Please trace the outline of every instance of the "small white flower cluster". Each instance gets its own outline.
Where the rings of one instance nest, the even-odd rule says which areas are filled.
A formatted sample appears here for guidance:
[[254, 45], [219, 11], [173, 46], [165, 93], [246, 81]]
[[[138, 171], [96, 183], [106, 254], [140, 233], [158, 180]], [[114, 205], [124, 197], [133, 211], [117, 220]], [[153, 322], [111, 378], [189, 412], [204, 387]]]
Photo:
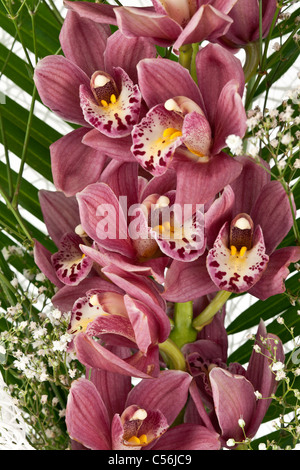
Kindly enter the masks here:
[[238, 136], [234, 135], [229, 135], [226, 140], [226, 143], [230, 150], [233, 155], [239, 155], [243, 154], [243, 143], [242, 139]]
[[56, 441], [65, 438], [65, 433], [60, 430], [59, 420], [64, 417], [66, 401], [61, 399], [62, 392], [58, 392], [58, 396], [53, 396], [53, 390], [65, 390], [65, 398], [72, 381], [82, 376], [84, 372], [81, 364], [77, 361], [74, 353], [68, 350], [72, 337], [67, 331], [71, 312], [63, 313], [59, 310], [48, 305], [38, 314], [32, 314], [31, 319], [25, 320], [28, 316], [20, 302], [4, 311], [0, 312], [0, 316], [8, 321], [10, 328], [0, 333], [0, 364], [4, 365], [9, 374], [12, 368], [14, 376], [19, 375], [22, 385], [15, 384], [10, 387], [11, 396], [18, 400], [20, 409], [33, 410], [32, 401], [39, 404], [39, 415], [46, 424], [39, 434], [39, 419], [33, 414], [28, 418], [35, 435], [31, 439], [42, 440], [40, 444], [36, 440], [36, 447], [45, 445], [45, 436], [56, 445], [64, 448], [68, 444], [64, 441], [59, 445]]

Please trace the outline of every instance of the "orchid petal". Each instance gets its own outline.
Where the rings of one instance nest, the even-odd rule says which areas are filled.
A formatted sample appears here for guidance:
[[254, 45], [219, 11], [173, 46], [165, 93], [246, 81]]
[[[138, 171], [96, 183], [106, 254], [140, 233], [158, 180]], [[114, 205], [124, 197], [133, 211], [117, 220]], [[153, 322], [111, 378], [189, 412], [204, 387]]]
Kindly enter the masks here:
[[75, 197], [66, 197], [62, 192], [56, 191], [40, 190], [38, 194], [44, 221], [46, 225], [48, 233], [56, 245], [58, 246], [61, 238], [65, 233], [74, 231], [76, 227], [80, 222], [78, 204]]
[[34, 80], [39, 94], [43, 104], [51, 109], [55, 113], [64, 120], [88, 127], [88, 125], [84, 118], [80, 105], [79, 94], [80, 85], [89, 86], [89, 77], [75, 64], [61, 55], [52, 55], [41, 59], [37, 64], [34, 74]]
[[235, 180], [230, 183], [230, 185], [234, 192], [235, 197], [234, 212], [233, 216], [240, 213], [245, 213], [250, 214], [253, 207], [262, 189], [270, 180], [269, 167], [268, 163], [261, 159], [260, 159], [259, 163], [253, 158], [249, 156], [238, 156], [234, 159], [242, 164], [242, 172]]
[[[131, 389], [131, 377], [119, 374], [117, 375], [113, 373], [99, 369], [93, 369], [87, 370], [86, 376], [96, 387], [106, 407], [110, 419], [111, 421], [115, 413], [123, 413], [127, 396]], [[122, 358], [127, 356], [129, 353], [122, 348], [115, 347], [110, 349], [117, 355]]]
[[[231, 186], [232, 182], [230, 185], [226, 185], [223, 190], [221, 196], [216, 199], [215, 200], [208, 209], [205, 214], [205, 227], [207, 240], [207, 244], [208, 248], [211, 248], [221, 228], [226, 221], [233, 219], [233, 210], [235, 203], [235, 194]], [[240, 213], [245, 211], [239, 211]]]
[[286, 247], [274, 251], [270, 257], [267, 268], [264, 272], [259, 282], [252, 287], [249, 292], [260, 299], [265, 300], [273, 295], [281, 294], [286, 291], [285, 281], [290, 273], [288, 268], [291, 263], [295, 263], [300, 261], [300, 247]]
[[157, 45], [164, 47], [167, 47], [171, 45], [180, 33], [183, 30], [177, 22], [165, 15], [148, 10], [150, 9], [129, 7], [122, 7], [115, 9], [115, 13], [120, 31], [127, 37], [146, 37]]
[[112, 190], [105, 183], [95, 183], [90, 185], [77, 195], [82, 226], [86, 233], [101, 246], [109, 250], [115, 251], [129, 257], [135, 256], [135, 252], [128, 236], [127, 224], [126, 219], [118, 200]]
[[111, 450], [109, 419], [106, 408], [94, 384], [87, 379], [81, 378], [72, 383], [68, 399], [66, 413], [66, 423], [69, 435], [73, 439], [81, 443], [89, 449], [98, 450]]
[[159, 60], [155, 59], [143, 59], [137, 66], [139, 82], [139, 86], [143, 97], [148, 107], [151, 108], [159, 104], [161, 104], [174, 97], [179, 96], [184, 96], [190, 99], [200, 106], [200, 108], [204, 111], [203, 99], [198, 87], [192, 78], [188, 70], [176, 62], [168, 59]]
[[162, 342], [166, 340], [170, 332], [170, 324], [168, 316], [166, 314], [166, 305], [164, 299], [163, 299], [157, 286], [151, 279], [129, 272], [124, 271], [116, 266], [110, 266], [102, 269], [102, 272], [113, 282], [119, 287], [123, 289], [130, 296], [142, 302], [150, 308], [152, 309], [159, 331], [158, 338], [159, 342]]
[[140, 351], [147, 354], [147, 350], [151, 343], [158, 343], [158, 330], [156, 320], [152, 313], [145, 304], [125, 294], [124, 301], [128, 315], [134, 331], [137, 345]]
[[80, 282], [78, 286], [70, 286], [64, 285], [52, 298], [52, 302], [55, 307], [60, 309], [63, 312], [67, 312], [71, 311], [76, 300], [81, 297], [85, 296], [88, 291], [93, 289], [97, 289], [98, 291], [107, 292], [107, 291], [119, 293], [124, 295], [124, 292], [116, 286], [98, 276], [91, 277], [84, 279]]
[[271, 254], [287, 234], [294, 223], [289, 199], [280, 181], [271, 181], [263, 187], [250, 214], [255, 224], [261, 226], [264, 236], [267, 254]]
[[226, 138], [230, 135], [235, 135], [243, 138], [247, 128], [246, 120], [247, 118], [242, 99], [238, 91], [238, 82], [231, 80], [223, 87], [218, 100], [213, 130], [214, 128], [214, 141], [211, 153], [214, 155], [220, 152], [226, 145]]
[[133, 366], [127, 363], [125, 360], [118, 357], [110, 351], [84, 333], [80, 333], [75, 336], [74, 342], [77, 358], [81, 363], [88, 367], [92, 367], [98, 368], [119, 374], [128, 375], [139, 378], [149, 378], [150, 376]]
[[193, 424], [183, 423], [168, 430], [154, 445], [151, 450], [206, 450], [210, 451], [215, 450], [220, 450], [221, 446], [221, 443], [219, 439], [219, 434], [214, 431], [209, 430], [203, 426]]
[[107, 39], [111, 35], [109, 25], [100, 25], [89, 19], [80, 16], [72, 10], [69, 10], [62, 26], [60, 33], [59, 38], [64, 55], [67, 59], [74, 63], [90, 77], [97, 70], [104, 70], [104, 61], [103, 56], [106, 46]]
[[195, 111], [187, 114], [184, 119], [183, 128], [182, 126], [183, 141], [185, 145], [192, 153], [200, 156], [200, 157], [209, 155], [212, 141], [210, 125], [204, 115], [202, 115]]
[[[156, 47], [143, 37], [125, 37], [119, 29], [108, 38], [104, 54], [105, 66], [104, 70], [111, 75], [114, 76], [114, 67], [118, 66], [119, 67], [126, 71], [133, 83], [138, 83], [137, 70], [137, 65], [140, 60], [147, 58], [156, 58]], [[96, 70], [102, 70], [100, 67]]]
[[115, 139], [108, 137], [100, 132], [96, 129], [92, 129], [87, 132], [82, 139], [82, 143], [94, 149], [111, 158], [122, 162], [125, 161], [135, 161], [130, 149], [132, 144], [131, 136], [120, 137]]
[[201, 296], [211, 293], [216, 292], [217, 288], [215, 284], [211, 279], [207, 271], [205, 263], [206, 255], [202, 255], [198, 260], [188, 263], [177, 261], [173, 261], [167, 272], [165, 282], [165, 290], [162, 295], [166, 300], [176, 302], [184, 302], [196, 299]]
[[263, 235], [259, 225], [254, 234], [252, 248], [242, 255], [241, 253], [232, 254], [229, 247], [228, 223], [226, 222], [221, 229], [212, 249], [209, 252], [207, 258], [207, 269], [213, 281], [220, 290], [227, 290], [233, 292], [244, 292], [248, 290], [257, 282], [258, 282], [267, 266], [269, 258], [265, 253], [265, 248]]
[[74, 11], [84, 18], [88, 18], [96, 23], [104, 24], [103, 23], [114, 25], [117, 24], [114, 7], [113, 5], [99, 4], [88, 3], [83, 1], [76, 1], [76, 2], [68, 0], [64, 0], [64, 5], [65, 7]]
[[163, 105], [158, 105], [148, 112], [148, 114], [133, 129], [132, 135], [133, 143], [131, 150], [133, 155], [142, 167], [154, 175], [158, 176], [164, 173], [169, 165], [176, 149], [182, 142], [181, 132], [183, 121], [181, 116], [174, 112], [166, 110]]
[[[188, 373], [181, 371], [168, 370], [160, 372], [160, 374], [156, 379], [148, 380], [143, 380], [134, 387], [129, 394], [127, 399], [126, 406], [133, 404], [135, 404], [145, 409], [160, 410], [166, 418], [169, 425], [171, 425], [185, 404], [187, 399], [189, 386], [192, 378]], [[172, 399], [174, 392], [176, 396], [176, 400]], [[169, 406], [171, 402], [173, 406]]]
[[206, 112], [208, 120], [211, 124], [215, 122], [217, 111], [217, 105], [222, 89], [230, 80], [234, 79], [238, 84], [238, 92], [242, 97], [245, 81], [244, 74], [240, 60], [220, 45], [210, 43], [199, 51], [196, 57], [196, 65], [199, 88], [204, 100]]
[[88, 184], [95, 183], [99, 178], [107, 160], [106, 155], [101, 151], [95, 150], [81, 143], [83, 138], [89, 130], [86, 128], [82, 127], [67, 134], [55, 142], [50, 146], [51, 164], [54, 184], [57, 190], [63, 191], [66, 196], [73, 196], [78, 192], [84, 189]]
[[58, 278], [52, 263], [51, 260], [52, 253], [43, 246], [38, 240], [34, 240], [34, 259], [35, 263], [44, 275], [56, 286], [60, 288], [64, 285]]
[[77, 285], [88, 275], [92, 268], [93, 264], [93, 260], [83, 254], [79, 247], [82, 242], [82, 239], [74, 233], [68, 233], [64, 235], [59, 244], [59, 251], [51, 256], [51, 260], [56, 271], [56, 275], [60, 281], [67, 285]]
[[253, 349], [247, 370], [246, 377], [252, 384], [255, 390], [261, 393], [262, 397], [257, 403], [256, 410], [250, 425], [247, 429], [247, 437], [252, 437], [256, 433], [272, 400], [271, 396], [275, 393], [278, 385], [278, 381], [276, 381], [276, 376], [271, 369], [272, 361], [280, 362], [284, 363], [285, 357], [282, 343], [279, 338], [275, 335], [267, 332], [263, 321], [261, 321], [257, 331], [255, 345], [259, 346], [261, 351], [260, 353], [256, 352], [255, 348]]
[[233, 22], [233, 20], [227, 15], [212, 6], [213, 5], [205, 4], [207, 5], [202, 5], [192, 17], [175, 42], [173, 46], [174, 50], [178, 51], [181, 46], [185, 44], [198, 43], [206, 40], [211, 41], [225, 34], [228, 30]]
[[215, 409], [222, 432], [222, 437], [225, 440], [232, 438], [239, 442], [244, 441], [244, 435], [242, 430], [238, 423], [239, 419], [243, 419], [247, 425], [249, 425], [255, 412], [256, 407], [254, 389], [252, 385], [244, 376], [240, 375], [232, 374], [224, 369], [215, 366], [209, 374], [215, 407]]
[[129, 135], [133, 127], [138, 121], [140, 109], [141, 95], [137, 85], [134, 85], [130, 78], [124, 70], [119, 67], [115, 69], [115, 74], [119, 79], [121, 83], [120, 96], [110, 95], [116, 97], [108, 103], [104, 99], [105, 105], [97, 103], [89, 87], [83, 84], [80, 88], [80, 104], [85, 119], [87, 123], [94, 127], [102, 133], [109, 137], [123, 137]]
[[242, 166], [238, 161], [224, 153], [221, 153], [210, 158], [208, 160], [200, 157], [195, 160], [190, 152], [184, 151], [181, 147], [177, 150], [172, 163], [172, 168], [176, 169], [177, 177], [176, 203], [181, 205], [188, 204], [204, 204], [214, 198], [217, 193], [223, 190], [225, 186], [238, 177], [242, 170]]

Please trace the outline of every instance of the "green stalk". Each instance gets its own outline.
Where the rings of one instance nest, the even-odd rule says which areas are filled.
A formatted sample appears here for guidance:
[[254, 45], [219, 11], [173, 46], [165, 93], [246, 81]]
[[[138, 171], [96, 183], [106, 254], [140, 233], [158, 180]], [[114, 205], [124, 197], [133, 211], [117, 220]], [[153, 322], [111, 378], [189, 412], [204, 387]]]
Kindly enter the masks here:
[[186, 364], [185, 359], [182, 353], [176, 344], [169, 338], [164, 342], [159, 344], [159, 349], [172, 363], [173, 369], [179, 370], [183, 370], [183, 372], [186, 368]]
[[250, 43], [244, 46], [244, 49], [246, 54], [246, 58], [245, 63], [243, 67], [245, 78], [245, 82], [247, 83], [255, 74], [259, 65], [260, 61], [260, 45], [258, 41], [252, 43]]
[[229, 298], [231, 296], [231, 292], [220, 290], [216, 295], [210, 303], [194, 320], [192, 324], [197, 331], [201, 331], [203, 327], [211, 322], [214, 316], [223, 306]]
[[30, 241], [33, 245], [34, 242], [32, 237], [25, 225], [17, 209], [13, 207], [13, 206], [10, 200], [6, 194], [4, 190], [0, 184], [0, 194], [3, 198], [5, 201], [7, 206], [13, 214], [17, 221], [20, 227], [23, 231], [25, 235]]
[[179, 63], [184, 67], [189, 70], [190, 70], [192, 57], [193, 53], [193, 49], [191, 44], [186, 44], [188, 45], [184, 45], [179, 48]]
[[175, 303], [174, 318], [174, 327], [171, 332], [170, 338], [180, 349], [185, 343], [195, 342], [197, 335], [197, 331], [193, 328], [192, 324], [193, 318], [193, 301], [182, 303]]
[[35, 103], [37, 96], [37, 90], [34, 84], [32, 95], [31, 105], [30, 107], [28, 119], [25, 136], [24, 143], [22, 151], [21, 160], [19, 171], [17, 179], [14, 193], [12, 201], [12, 206], [15, 210], [17, 208], [18, 202], [19, 193], [22, 180], [23, 173], [27, 155], [27, 151], [29, 142], [31, 129]]

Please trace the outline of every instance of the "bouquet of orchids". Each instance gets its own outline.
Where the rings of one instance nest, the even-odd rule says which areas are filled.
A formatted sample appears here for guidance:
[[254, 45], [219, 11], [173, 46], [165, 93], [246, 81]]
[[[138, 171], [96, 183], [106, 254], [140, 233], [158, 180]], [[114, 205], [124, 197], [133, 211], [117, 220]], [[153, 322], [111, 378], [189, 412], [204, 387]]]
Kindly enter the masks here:
[[[9, 90], [1, 96], [0, 133], [5, 161], [1, 162], [0, 347], [0, 371], [3, 378], [2, 391], [22, 415], [24, 443], [31, 449], [191, 451], [234, 449], [294, 449], [300, 441], [299, 408], [300, 307], [299, 303], [300, 237], [297, 208], [299, 203], [299, 77], [295, 71], [299, 52], [299, 13], [293, 0], [154, 0], [148, 3], [91, 1], [2, 0], [0, 13], [4, 32], [12, 38], [10, 45], [1, 45], [1, 74], [10, 81]], [[270, 92], [290, 71], [293, 83], [275, 105], [271, 103]], [[27, 110], [9, 92], [12, 83], [32, 97]], [[10, 425], [0, 422], [0, 446], [9, 446], [4, 437]], [[27, 168], [43, 178], [39, 187], [24, 174]], [[239, 333], [243, 342], [232, 348], [230, 340]], [[272, 422], [271, 432], [260, 432], [266, 422]], [[17, 438], [10, 437], [10, 446], [18, 446]]]

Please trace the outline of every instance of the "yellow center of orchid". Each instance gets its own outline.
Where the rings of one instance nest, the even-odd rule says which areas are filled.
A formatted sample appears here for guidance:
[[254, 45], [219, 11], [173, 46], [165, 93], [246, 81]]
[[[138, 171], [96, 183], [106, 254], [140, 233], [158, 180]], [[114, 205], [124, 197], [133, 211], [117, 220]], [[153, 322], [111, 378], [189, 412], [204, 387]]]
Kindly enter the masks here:
[[137, 437], [138, 436], [133, 436], [128, 439], [127, 441], [130, 445], [137, 446], [144, 446], [148, 444], [148, 442], [146, 434], [142, 434], [141, 436]]
[[243, 258], [245, 255], [247, 251], [247, 247], [243, 246], [239, 251], [237, 250], [236, 246], [232, 245], [230, 248], [231, 254], [231, 256], [235, 256], [241, 258]]
[[117, 101], [116, 95], [114, 94], [113, 93], [110, 97], [110, 102], [108, 102], [105, 100], [104, 99], [100, 100], [100, 104], [104, 107], [108, 107], [111, 104], [115, 104]]

